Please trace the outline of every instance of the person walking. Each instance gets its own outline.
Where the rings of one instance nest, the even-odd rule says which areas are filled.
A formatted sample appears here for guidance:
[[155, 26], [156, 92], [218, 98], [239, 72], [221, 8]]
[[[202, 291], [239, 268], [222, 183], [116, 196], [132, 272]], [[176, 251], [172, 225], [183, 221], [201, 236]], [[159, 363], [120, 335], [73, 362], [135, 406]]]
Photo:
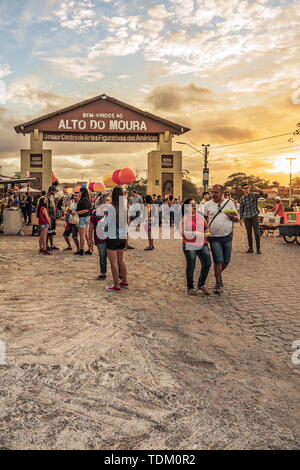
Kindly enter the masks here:
[[182, 234], [183, 250], [186, 260], [186, 271], [187, 291], [189, 295], [197, 295], [195, 290], [193, 277], [195, 269], [197, 256], [201, 263], [201, 271], [198, 280], [198, 290], [202, 291], [205, 295], [209, 295], [210, 293], [205, 286], [205, 284], [211, 265], [211, 257], [207, 242], [203, 233], [197, 231], [197, 224], [205, 230], [207, 227], [207, 223], [200, 212], [197, 213], [197, 206], [195, 200], [191, 198], [189, 198], [184, 201], [182, 208]]
[[[56, 234], [56, 209], [54, 196], [57, 191], [58, 191], [54, 185], [53, 185], [49, 187], [47, 196], [48, 202], [48, 210], [51, 221], [51, 223], [49, 226], [47, 239], [48, 251], [59, 250], [54, 244], [54, 237]], [[50, 242], [50, 247], [49, 245]]]
[[[88, 228], [90, 221], [90, 211], [91, 205], [88, 191], [85, 187], [81, 187], [79, 193], [79, 199], [77, 203], [76, 211], [72, 211], [72, 215], [78, 214], [79, 218], [79, 222], [78, 227], [80, 242], [79, 250], [73, 254], [83, 256], [84, 252], [84, 247], [87, 236]], [[91, 254], [89, 249], [84, 253]]]
[[272, 210], [273, 211], [275, 216], [280, 216], [280, 224], [284, 224], [284, 206], [281, 200], [280, 196], [276, 196], [275, 201], [275, 205]]
[[29, 193], [30, 192], [26, 192], [25, 197], [26, 195], [25, 201], [26, 215], [27, 213], [28, 221], [27, 226], [30, 226], [31, 224], [32, 206], [32, 198]]
[[88, 234], [89, 240], [89, 245], [93, 244], [93, 235], [94, 237], [94, 243], [97, 248], [99, 256], [100, 274], [96, 279], [100, 280], [106, 279], [107, 271], [107, 255], [106, 236], [104, 230], [99, 229], [97, 235], [97, 226], [99, 221], [103, 220], [103, 219], [107, 213], [107, 210], [111, 202], [110, 196], [106, 194], [102, 194], [95, 202], [95, 208], [92, 213], [90, 218], [90, 222]]
[[79, 200], [79, 194], [75, 193], [72, 197], [70, 201], [70, 207], [66, 211], [66, 226], [63, 235], [68, 246], [63, 251], [72, 251], [72, 245], [71, 247], [70, 237], [72, 233], [72, 238], [75, 244], [78, 252], [79, 250], [78, 231], [79, 216], [76, 214], [77, 204]]
[[[233, 229], [233, 222], [237, 222], [238, 218], [233, 201], [229, 199], [224, 199], [223, 196], [224, 189], [221, 185], [215, 184], [212, 189], [212, 199], [204, 204], [204, 214], [207, 218], [209, 229], [211, 234], [209, 241], [214, 263], [214, 272], [216, 283], [214, 293], [221, 294], [223, 289], [222, 273], [226, 269], [230, 262], [232, 249]], [[234, 212], [228, 213], [224, 213], [227, 208]]]
[[39, 223], [41, 229], [40, 234], [39, 242], [40, 250], [39, 252], [44, 254], [46, 255], [53, 254], [47, 248], [47, 236], [48, 228], [51, 224], [51, 220], [48, 211], [48, 199], [45, 197], [41, 197], [43, 198], [40, 198], [37, 210], [38, 223]]
[[248, 241], [248, 249], [245, 253], [253, 253], [253, 247], [252, 228], [255, 236], [257, 254], [261, 254], [260, 242], [259, 227], [258, 216], [259, 212], [258, 207], [258, 200], [260, 197], [264, 197], [263, 191], [256, 186], [253, 188], [255, 192], [250, 192], [250, 187], [248, 183], [244, 182], [241, 187], [243, 194], [240, 201], [240, 224], [242, 227], [244, 221], [247, 233]]
[[145, 217], [146, 215], [145, 228], [148, 235], [148, 245], [149, 246], [144, 249], [146, 251], [150, 251], [154, 249], [154, 247], [153, 240], [151, 235], [152, 215], [152, 209], [153, 201], [151, 196], [146, 194]]
[[[105, 230], [107, 227], [107, 240], [106, 238], [107, 255], [110, 262], [114, 285], [105, 289], [109, 292], [121, 292], [121, 288], [128, 289], [127, 274], [127, 269], [123, 257], [123, 253], [126, 245], [127, 231], [127, 202], [123, 196], [123, 189], [119, 186], [115, 186], [112, 192], [111, 205], [108, 207], [107, 214], [104, 219], [99, 222], [97, 226], [97, 235], [100, 230]], [[120, 273], [122, 280], [120, 283]]]

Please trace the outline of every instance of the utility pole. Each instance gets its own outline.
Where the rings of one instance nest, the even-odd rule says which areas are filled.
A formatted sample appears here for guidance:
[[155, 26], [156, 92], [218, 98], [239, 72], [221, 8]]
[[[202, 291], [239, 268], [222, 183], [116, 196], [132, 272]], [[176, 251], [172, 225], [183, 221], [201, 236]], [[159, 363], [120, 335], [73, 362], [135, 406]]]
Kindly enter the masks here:
[[208, 158], [208, 147], [210, 147], [210, 144], [202, 144], [202, 147], [204, 147], [204, 159], [203, 178], [203, 183], [204, 191], [206, 191], [209, 183], [209, 177]]
[[291, 207], [292, 195], [292, 160], [294, 160], [297, 158], [287, 157], [289, 158], [285, 158], [290, 161], [290, 174], [289, 191], [289, 207]]

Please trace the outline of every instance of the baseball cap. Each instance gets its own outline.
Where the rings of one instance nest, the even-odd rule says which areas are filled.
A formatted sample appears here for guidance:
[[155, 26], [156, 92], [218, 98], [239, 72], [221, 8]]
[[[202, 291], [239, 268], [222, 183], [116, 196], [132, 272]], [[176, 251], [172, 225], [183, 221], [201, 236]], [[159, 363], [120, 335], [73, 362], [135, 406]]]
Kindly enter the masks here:
[[48, 192], [53, 191], [58, 192], [57, 188], [53, 185], [51, 185], [48, 190]]
[[281, 197], [280, 196], [276, 196], [275, 199], [276, 200], [277, 200], [281, 201]]

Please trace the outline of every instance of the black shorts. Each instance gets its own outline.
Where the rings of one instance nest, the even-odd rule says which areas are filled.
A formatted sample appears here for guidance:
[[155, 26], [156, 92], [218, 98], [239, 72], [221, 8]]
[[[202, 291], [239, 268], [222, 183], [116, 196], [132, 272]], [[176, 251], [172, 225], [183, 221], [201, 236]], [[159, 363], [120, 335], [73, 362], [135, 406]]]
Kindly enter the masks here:
[[56, 221], [55, 219], [51, 219], [51, 225], [48, 229], [48, 235], [56, 235]]
[[125, 249], [126, 244], [126, 240], [124, 239], [107, 239], [106, 244], [106, 248], [112, 250], [121, 250]]

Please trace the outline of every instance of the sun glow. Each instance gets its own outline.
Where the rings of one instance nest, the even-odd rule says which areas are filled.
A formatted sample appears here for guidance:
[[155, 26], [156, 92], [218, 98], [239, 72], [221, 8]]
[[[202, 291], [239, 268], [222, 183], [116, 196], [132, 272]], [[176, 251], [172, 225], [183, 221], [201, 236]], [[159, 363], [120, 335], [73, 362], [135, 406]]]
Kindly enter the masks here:
[[286, 159], [288, 158], [297, 158], [294, 160], [292, 160], [292, 172], [295, 177], [296, 173], [300, 172], [300, 157], [295, 156], [295, 154], [290, 154], [288, 153], [276, 158], [274, 162], [274, 166], [268, 170], [266, 170], [270, 173], [280, 173], [289, 174], [290, 172], [290, 164], [289, 160]]

